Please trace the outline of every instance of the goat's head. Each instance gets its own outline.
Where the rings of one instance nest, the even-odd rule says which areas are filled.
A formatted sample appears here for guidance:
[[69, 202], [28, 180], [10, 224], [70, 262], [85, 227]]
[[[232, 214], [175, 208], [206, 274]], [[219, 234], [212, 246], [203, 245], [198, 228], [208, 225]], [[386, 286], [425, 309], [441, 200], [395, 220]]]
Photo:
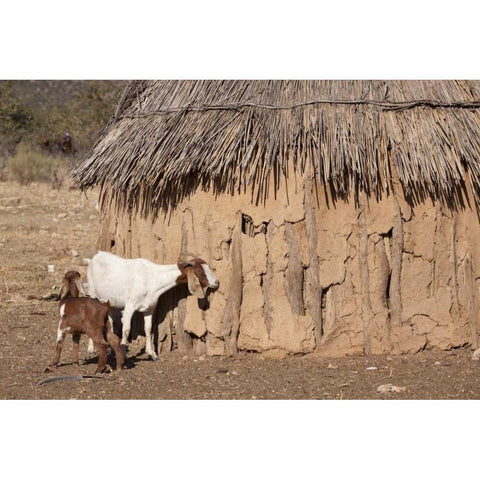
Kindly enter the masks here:
[[[195, 255], [191, 254], [181, 254], [177, 265], [182, 273], [182, 278], [185, 274], [190, 293], [199, 298], [205, 298], [208, 289], [217, 290], [219, 287], [219, 281], [214, 275], [206, 262]], [[188, 257], [192, 257], [189, 260]]]
[[80, 279], [81, 275], [78, 271], [71, 270], [66, 272], [62, 281], [62, 286], [60, 292], [60, 298], [64, 298], [66, 296], [79, 296], [79, 292], [83, 292], [83, 289], [81, 285]]

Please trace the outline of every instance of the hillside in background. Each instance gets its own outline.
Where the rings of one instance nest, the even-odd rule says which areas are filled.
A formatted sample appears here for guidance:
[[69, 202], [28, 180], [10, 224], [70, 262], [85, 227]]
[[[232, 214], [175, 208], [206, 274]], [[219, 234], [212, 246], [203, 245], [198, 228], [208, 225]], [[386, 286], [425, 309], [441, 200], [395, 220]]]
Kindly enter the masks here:
[[[65, 171], [75, 166], [91, 148], [97, 135], [105, 125], [113, 113], [126, 81], [80, 80], [20, 80], [18, 81], [0, 81], [0, 179], [11, 178], [25, 183], [29, 181], [50, 179], [54, 170], [61, 168]], [[35, 171], [25, 172], [30, 169]]]
[[83, 94], [88, 83], [92, 82], [73, 80], [22, 80], [13, 82], [13, 96], [19, 100], [24, 105], [33, 109], [45, 110], [54, 107], [64, 107], [69, 105], [73, 99]]

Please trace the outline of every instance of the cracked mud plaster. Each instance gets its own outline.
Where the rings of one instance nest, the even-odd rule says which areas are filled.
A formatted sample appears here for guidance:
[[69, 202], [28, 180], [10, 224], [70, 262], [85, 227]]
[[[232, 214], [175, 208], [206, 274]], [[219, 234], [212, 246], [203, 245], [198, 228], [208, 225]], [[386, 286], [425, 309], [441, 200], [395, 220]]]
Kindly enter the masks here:
[[[480, 331], [478, 308], [480, 291], [480, 231], [477, 213], [469, 208], [453, 213], [429, 202], [412, 208], [400, 197], [385, 196], [378, 204], [373, 198], [365, 199], [363, 224], [359, 225], [359, 210], [354, 208], [353, 197], [348, 201], [326, 202], [324, 190], [312, 184], [306, 196], [303, 182], [298, 182], [296, 191], [279, 189], [276, 198], [268, 198], [264, 205], [251, 205], [249, 194], [214, 195], [199, 191], [165, 218], [159, 217], [153, 225], [150, 219], [116, 214], [114, 205], [102, 213], [100, 247], [125, 256], [141, 256], [160, 263], [175, 263], [182, 250], [193, 252], [206, 260], [220, 279], [220, 290], [209, 295], [209, 307], [201, 311], [195, 298], [176, 298], [173, 294], [160, 299], [159, 351], [178, 348], [214, 355], [229, 355], [238, 350], [277, 351], [335, 356], [368, 353], [411, 353], [424, 349], [449, 349], [464, 345], [475, 345]], [[182, 321], [185, 342], [175, 328], [182, 327]]]

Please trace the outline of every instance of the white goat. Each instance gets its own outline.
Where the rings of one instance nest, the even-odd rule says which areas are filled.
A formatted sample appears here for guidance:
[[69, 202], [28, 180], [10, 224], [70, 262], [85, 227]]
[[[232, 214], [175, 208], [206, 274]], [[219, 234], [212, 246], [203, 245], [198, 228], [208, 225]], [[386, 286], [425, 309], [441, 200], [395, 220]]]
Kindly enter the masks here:
[[[161, 295], [177, 285], [187, 283], [190, 293], [200, 298], [204, 298], [208, 288], [218, 289], [219, 281], [213, 274], [206, 262], [196, 256], [189, 254], [193, 259], [185, 262], [186, 256], [181, 257], [177, 264], [159, 265], [143, 258], [131, 259], [124, 259], [108, 252], [100, 251], [90, 260], [87, 271], [89, 294], [103, 302], [109, 302], [113, 308], [123, 309], [122, 320], [122, 336], [121, 345], [125, 355], [127, 342], [131, 327], [131, 319], [135, 311], [142, 312], [144, 317], [146, 341], [145, 351], [154, 360], [158, 360], [153, 346], [152, 329], [152, 316]], [[89, 352], [93, 352], [93, 344], [89, 343]]]

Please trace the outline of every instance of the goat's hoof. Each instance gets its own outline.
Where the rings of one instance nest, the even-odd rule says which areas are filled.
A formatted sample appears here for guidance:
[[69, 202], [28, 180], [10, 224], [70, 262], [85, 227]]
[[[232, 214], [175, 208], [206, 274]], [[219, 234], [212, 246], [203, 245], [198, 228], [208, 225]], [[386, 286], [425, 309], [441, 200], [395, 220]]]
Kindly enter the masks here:
[[97, 368], [96, 372], [95, 370], [95, 375], [100, 374], [111, 373], [111, 371], [112, 371], [110, 367], [107, 366], [101, 369], [99, 369]]
[[56, 365], [50, 365], [46, 366], [42, 372], [43, 373], [48, 373], [52, 372], [56, 369]]
[[158, 356], [156, 355], [151, 355], [150, 353], [149, 358], [150, 360], [154, 361], [158, 361]]

